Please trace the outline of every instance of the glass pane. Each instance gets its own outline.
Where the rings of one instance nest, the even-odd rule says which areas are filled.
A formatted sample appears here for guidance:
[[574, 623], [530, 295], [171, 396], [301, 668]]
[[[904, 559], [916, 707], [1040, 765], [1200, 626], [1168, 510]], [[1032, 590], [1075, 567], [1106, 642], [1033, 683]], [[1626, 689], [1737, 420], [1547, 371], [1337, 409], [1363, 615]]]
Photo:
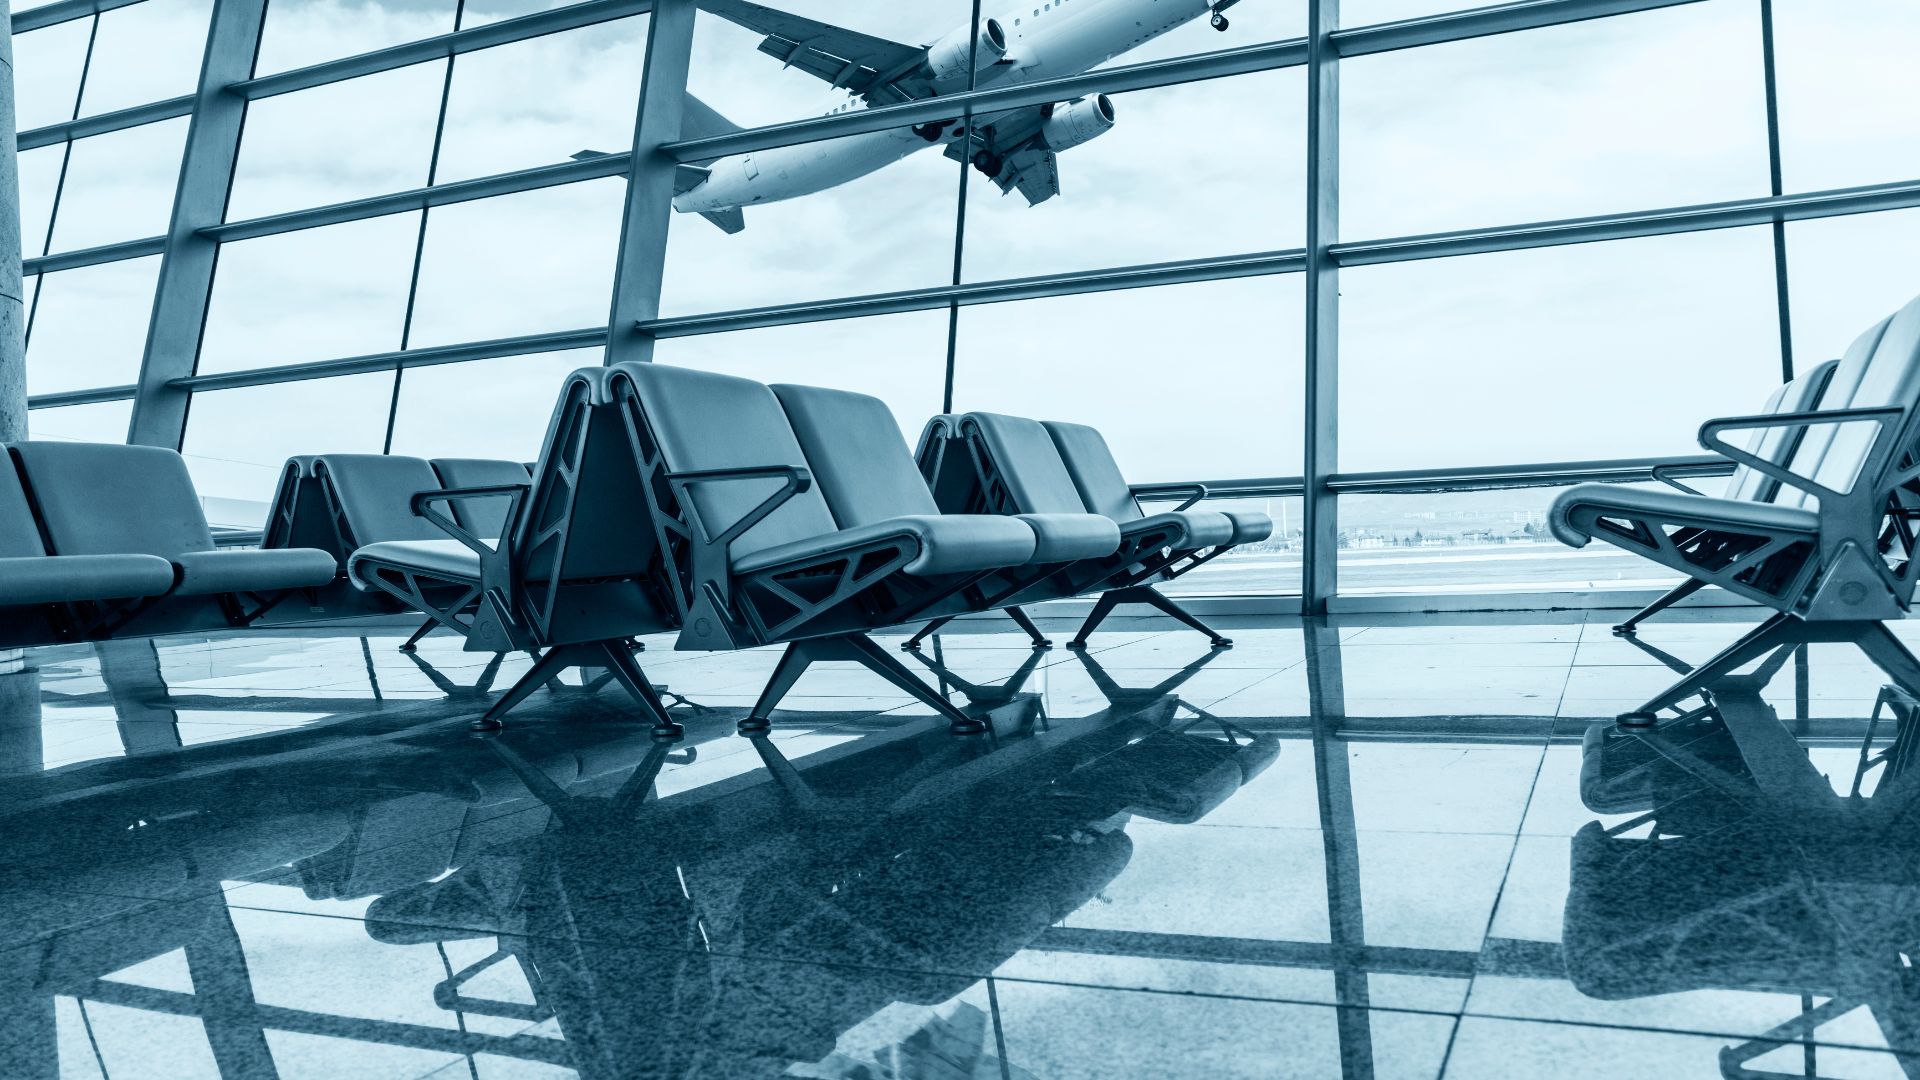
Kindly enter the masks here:
[[147, 0], [102, 13], [88, 70], [81, 111], [85, 116], [194, 93], [204, 53], [213, 0]]
[[1341, 274], [1340, 472], [1698, 454], [1697, 429], [1706, 418], [1749, 413], [1761, 405], [1781, 379], [1770, 230], [1751, 228], [1346, 269]]
[[[1018, 188], [1005, 194], [979, 170], [970, 178], [964, 271], [969, 281], [1303, 246], [1304, 242], [1305, 73], [1292, 69], [1113, 96], [1115, 122], [1098, 137], [1058, 154], [1058, 195], [1031, 206]], [[1223, 132], [1231, 131], [1234, 152], [1221, 155]], [[1194, 164], [1206, 161], [1204, 181], [1197, 177]]]
[[226, 220], [239, 220], [425, 186], [446, 64], [435, 61], [303, 91], [263, 99], [249, 104]]
[[45, 275], [27, 340], [28, 390], [33, 394], [136, 383], [138, 379], [161, 258], [153, 257], [97, 265]]
[[85, 62], [91, 19], [82, 18], [14, 36], [13, 45], [17, 128], [22, 131], [68, 120], [74, 116]]
[[395, 414], [391, 453], [424, 457], [474, 457], [531, 461], [537, 459], [561, 384], [570, 372], [602, 363], [603, 349], [590, 348], [407, 369], [402, 374]]
[[418, 238], [419, 214], [407, 213], [230, 243], [221, 247], [197, 369], [202, 374], [390, 351], [400, 348], [413, 255]]
[[1601, 589], [1667, 589], [1680, 580], [1681, 574], [1603, 542], [1574, 550], [1554, 539], [1546, 527], [1546, 514], [1558, 489], [1528, 488], [1470, 492], [1342, 496], [1339, 500], [1339, 591], [1344, 595], [1399, 592], [1582, 591]]
[[[582, 150], [623, 151], [631, 147], [646, 45], [646, 18], [632, 17], [463, 55], [456, 57], [436, 178], [441, 183], [563, 162]], [[565, 79], [554, 79], [553, 72], [566, 72]]]
[[165, 234], [167, 230], [189, 119], [182, 117], [74, 141], [53, 232], [52, 250], [58, 252]]
[[656, 343], [656, 361], [708, 370], [769, 383], [794, 383], [852, 390], [881, 398], [889, 404], [909, 446], [915, 446], [928, 419], [942, 410], [949, 312], [942, 309], [847, 320], [800, 324], [729, 333], [665, 339]]
[[608, 316], [614, 260], [625, 193], [624, 179], [605, 179], [432, 209], [417, 289], [410, 343], [416, 347], [604, 325]]
[[394, 381], [391, 371], [193, 394], [182, 450], [211, 524], [243, 528], [260, 528], [286, 457], [298, 454], [380, 452], [383, 446]]
[[21, 204], [20, 208], [23, 256], [29, 258], [45, 253], [63, 157], [66, 153], [65, 143], [21, 152], [17, 157]]
[[1128, 480], [1135, 483], [1299, 475], [1302, 450], [1303, 280], [1298, 274], [1079, 295], [963, 308], [960, 313], [954, 404], [957, 411], [977, 410], [1084, 423], [1100, 428]]
[[1795, 364], [1800, 370], [1840, 356], [1856, 336], [1909, 301], [1920, 288], [1913, 274], [1914, 252], [1920, 249], [1920, 210], [1909, 210], [1795, 222], [1787, 224], [1790, 297]]
[[1358, 58], [1342, 62], [1342, 238], [1352, 240], [1687, 204], [1768, 194], [1768, 169], [1758, 8], [1741, 0], [1713, 0], [1655, 11]]
[[1340, 11], [1340, 24], [1344, 27], [1355, 27], [1410, 19], [1487, 6], [1483, 0], [1342, 0]]
[[453, 31], [457, 0], [409, 0], [404, 4], [385, 3], [380, 0], [273, 0], [268, 8], [255, 65], [255, 75], [264, 75], [374, 50]]
[[[940, 285], [951, 283], [959, 166], [935, 153], [916, 153], [877, 172], [810, 194], [735, 210], [744, 216], [745, 230], [730, 234], [695, 213], [713, 198], [705, 184], [676, 199], [677, 212], [671, 220], [661, 310], [669, 315], [749, 307]], [[858, 152], [855, 141], [892, 138], [883, 133], [755, 154], [739, 159], [734, 190], [751, 193], [761, 177], [773, 177], [807, 157], [823, 161]]]
[[[1298, 497], [1267, 498], [1214, 498], [1204, 500], [1193, 509], [1265, 513], [1273, 520], [1274, 532], [1268, 540], [1240, 545], [1172, 581], [1156, 586], [1166, 593], [1181, 596], [1297, 594], [1301, 591], [1302, 573], [1301, 532], [1302, 499]], [[1152, 501], [1143, 507], [1149, 514], [1172, 509], [1177, 503]]]
[[468, 0], [461, 8], [460, 24], [463, 29], [519, 17], [567, 5], [575, 0]]
[[118, 443], [125, 441], [134, 404], [129, 400], [31, 410], [28, 415], [29, 438], [37, 440], [55, 440]]
[[1920, 50], [1920, 7], [1909, 0], [1854, 0], [1840, 5], [1820, 0], [1774, 0], [1776, 59], [1785, 190], [1792, 192], [1914, 179], [1920, 170], [1920, 68], [1913, 59]]

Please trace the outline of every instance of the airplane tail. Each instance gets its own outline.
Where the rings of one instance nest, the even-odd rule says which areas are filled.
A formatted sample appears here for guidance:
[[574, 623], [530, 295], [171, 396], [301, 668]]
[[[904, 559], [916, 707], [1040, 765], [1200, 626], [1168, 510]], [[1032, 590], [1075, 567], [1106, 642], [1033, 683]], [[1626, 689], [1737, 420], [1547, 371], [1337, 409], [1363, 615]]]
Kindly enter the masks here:
[[[686, 138], [702, 138], [742, 130], [741, 126], [734, 123], [691, 93], [686, 93], [684, 100], [682, 118], [682, 135]], [[701, 216], [729, 234], [736, 234], [745, 228], [744, 214], [739, 207], [726, 210], [703, 212]], [[697, 186], [707, 178], [708, 170], [696, 165], [683, 164], [679, 167], [676, 178], [676, 192], [685, 191]]]

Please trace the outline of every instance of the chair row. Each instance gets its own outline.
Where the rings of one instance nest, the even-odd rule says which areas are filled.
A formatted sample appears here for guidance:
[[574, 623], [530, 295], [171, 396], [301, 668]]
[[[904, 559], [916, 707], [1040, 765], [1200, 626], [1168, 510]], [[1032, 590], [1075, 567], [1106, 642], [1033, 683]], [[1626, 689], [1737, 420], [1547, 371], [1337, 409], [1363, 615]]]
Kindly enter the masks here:
[[273, 549], [217, 549], [184, 461], [172, 450], [149, 447], [61, 442], [24, 442], [8, 446], [0, 471], [0, 646], [15, 647], [249, 626], [295, 595], [322, 588], [335, 580], [340, 564], [326, 550], [289, 546]]
[[[348, 560], [352, 581], [413, 606], [466, 635], [468, 650], [545, 649], [537, 665], [475, 725], [494, 728], [509, 709], [568, 666], [609, 667], [652, 717], [658, 735], [679, 733], [634, 660], [629, 642], [636, 635], [677, 629], [679, 649], [728, 650], [776, 644], [788, 647], [741, 729], [764, 730], [775, 707], [810, 664], [826, 660], [856, 661], [941, 714], [956, 732], [982, 728], [872, 641], [877, 629], [1107, 590], [1130, 588], [1232, 542], [1233, 519], [1187, 511], [1148, 527], [1089, 510], [1086, 501], [988, 504], [977, 512], [943, 507], [884, 403], [867, 395], [807, 386], [776, 385], [664, 365], [626, 364], [575, 372], [562, 388], [530, 485], [482, 485], [420, 492], [410, 502], [442, 535], [364, 544]], [[505, 497], [510, 501], [497, 540], [459, 519], [462, 503]], [[1265, 534], [1248, 518], [1246, 535]]]
[[[1699, 431], [1701, 445], [1739, 466], [1726, 497], [1585, 483], [1558, 495], [1548, 518], [1555, 537], [1576, 548], [1600, 539], [1687, 575], [1686, 593], [1711, 584], [1775, 611], [1771, 619], [1620, 720], [1631, 727], [1657, 724], [1695, 695], [1707, 700], [1747, 665], [1765, 657], [1764, 674], [1790, 649], [1812, 641], [1854, 642], [1909, 693], [1920, 692], [1920, 663], [1888, 629], [1885, 621], [1904, 618], [1913, 605], [1915, 515], [1920, 509], [1920, 298], [1863, 333], [1840, 359], [1783, 388], [1763, 414], [1707, 421]], [[1743, 447], [1728, 440], [1737, 432], [1753, 432]], [[1622, 626], [1628, 632], [1644, 612]]]

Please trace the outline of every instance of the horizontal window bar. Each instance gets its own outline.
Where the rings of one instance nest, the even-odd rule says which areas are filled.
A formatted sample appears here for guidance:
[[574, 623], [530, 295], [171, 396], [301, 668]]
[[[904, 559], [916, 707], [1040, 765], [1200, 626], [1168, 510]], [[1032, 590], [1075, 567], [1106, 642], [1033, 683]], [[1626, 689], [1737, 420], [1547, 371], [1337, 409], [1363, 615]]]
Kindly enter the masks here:
[[150, 237], [25, 259], [22, 264], [24, 275], [40, 274], [160, 254], [165, 251], [166, 237]]
[[1222, 279], [1299, 272], [1304, 268], [1304, 253], [1294, 250], [1148, 264], [1100, 270], [944, 286], [827, 300], [650, 320], [638, 323], [637, 328], [658, 338], [665, 338], [942, 308], [955, 303], [965, 306], [1053, 296]]
[[1337, 474], [1329, 478], [1328, 487], [1338, 494], [1377, 493], [1415, 494], [1566, 485], [1583, 482], [1635, 482], [1652, 480], [1651, 469], [1665, 464], [1678, 476], [1723, 476], [1732, 473], [1734, 464], [1725, 458], [1701, 455], [1680, 457], [1619, 459], [1538, 464], [1509, 465]]
[[414, 368], [562, 350], [605, 346], [607, 328], [599, 327], [373, 354], [316, 362], [185, 377], [167, 382], [168, 389], [198, 392], [273, 384], [405, 368]]
[[241, 240], [538, 189], [628, 173], [631, 151], [589, 157], [581, 160], [421, 188], [319, 207], [222, 224], [200, 230], [200, 235], [223, 243]]
[[1340, 57], [1359, 56], [1553, 26], [1625, 14], [1698, 3], [1702, 0], [1528, 0], [1335, 31], [1329, 36]]
[[1437, 233], [1332, 245], [1331, 254], [1341, 266], [1355, 266], [1594, 242], [1856, 214], [1920, 206], [1920, 179], [1898, 183], [1803, 193], [1518, 225]]
[[125, 385], [33, 395], [28, 398], [27, 405], [30, 410], [63, 407], [133, 399], [137, 392], [137, 386]]
[[139, 126], [149, 123], [191, 115], [195, 98], [187, 95], [22, 131], [17, 138], [18, 149], [22, 151]]
[[58, 0], [33, 9], [10, 14], [11, 30], [16, 35], [123, 7], [129, 6], [142, 0]]
[[249, 100], [282, 94], [569, 30], [649, 11], [652, 0], [590, 0], [580, 3], [440, 35], [387, 48], [230, 84], [227, 89]]

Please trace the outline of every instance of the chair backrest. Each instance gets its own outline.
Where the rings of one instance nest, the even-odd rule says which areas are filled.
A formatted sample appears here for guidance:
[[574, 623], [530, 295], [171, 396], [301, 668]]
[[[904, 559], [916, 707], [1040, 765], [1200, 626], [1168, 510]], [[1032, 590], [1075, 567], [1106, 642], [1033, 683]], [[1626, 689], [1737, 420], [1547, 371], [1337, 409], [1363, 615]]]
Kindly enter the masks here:
[[[675, 472], [766, 466], [810, 466], [779, 401], [768, 386], [751, 380], [665, 364], [629, 362], [613, 366], [614, 378], [629, 381], [650, 435], [667, 470]], [[761, 550], [840, 531], [818, 483], [788, 500], [734, 542], [730, 554], [736, 559]], [[708, 537], [718, 536], [780, 488], [781, 479], [732, 480], [691, 485], [691, 511]]]
[[1087, 510], [1120, 522], [1139, 519], [1144, 516], [1105, 439], [1097, 429], [1083, 424], [1048, 421], [1042, 424], [1051, 437]]
[[37, 507], [51, 553], [65, 555], [104, 554], [147, 554], [168, 558], [190, 552], [211, 550], [215, 545], [185, 462], [176, 451], [156, 447], [90, 443], [29, 441], [13, 444], [11, 450]]
[[[1766, 416], [1809, 411], [1819, 407], [1824, 392], [1839, 361], [1830, 359], [1776, 388], [1761, 411]], [[1757, 457], [1778, 464], [1788, 462], [1808, 429], [1777, 427], [1756, 429], [1749, 440], [1746, 449]], [[1756, 469], [1741, 464], [1728, 480], [1726, 498], [1750, 501], [1772, 501], [1780, 495], [1784, 486]]]
[[0, 464], [0, 558], [43, 556], [46, 551], [35, 516], [13, 459], [9, 454]]
[[[1858, 337], [1835, 369], [1820, 403], [1821, 411], [1896, 406], [1911, 410], [1920, 403], [1920, 298]], [[1874, 440], [1875, 430], [1870, 422], [1819, 425], [1808, 429], [1791, 456], [1789, 469], [1834, 491], [1847, 492], [1857, 477]], [[1813, 505], [1818, 497], [1797, 489], [1790, 495], [1783, 492], [1779, 501], [1793, 505]]]
[[[443, 487], [451, 489], [531, 483], [530, 469], [521, 462], [489, 459], [437, 458], [430, 462]], [[498, 538], [505, 527], [510, 500], [506, 497], [456, 500], [451, 504], [455, 520], [482, 538]]]
[[314, 481], [321, 485], [345, 543], [350, 549], [385, 541], [448, 539], [446, 533], [432, 522], [413, 513], [410, 502], [415, 493], [442, 489], [442, 484], [426, 459], [393, 455], [359, 454], [328, 454], [315, 458], [312, 467]]
[[563, 579], [634, 576], [657, 568], [657, 547], [648, 514], [643, 481], [632, 458], [623, 425], [608, 396], [610, 369], [596, 366], [573, 371], [562, 385], [532, 477], [519, 522], [510, 524], [517, 571], [524, 579], [540, 581], [552, 578], [554, 557], [559, 556], [558, 576]]
[[834, 389], [777, 383], [770, 388], [781, 404], [818, 485], [839, 527], [845, 529], [908, 515], [938, 515], [940, 511], [888, 406], [877, 397]]
[[[1011, 507], [994, 507], [995, 512], [1032, 513], [1085, 513], [1089, 510], [1046, 427], [1036, 420], [991, 413], [975, 412], [964, 415], [961, 428], [974, 451], [983, 455]], [[999, 496], [989, 493], [990, 502]]]

